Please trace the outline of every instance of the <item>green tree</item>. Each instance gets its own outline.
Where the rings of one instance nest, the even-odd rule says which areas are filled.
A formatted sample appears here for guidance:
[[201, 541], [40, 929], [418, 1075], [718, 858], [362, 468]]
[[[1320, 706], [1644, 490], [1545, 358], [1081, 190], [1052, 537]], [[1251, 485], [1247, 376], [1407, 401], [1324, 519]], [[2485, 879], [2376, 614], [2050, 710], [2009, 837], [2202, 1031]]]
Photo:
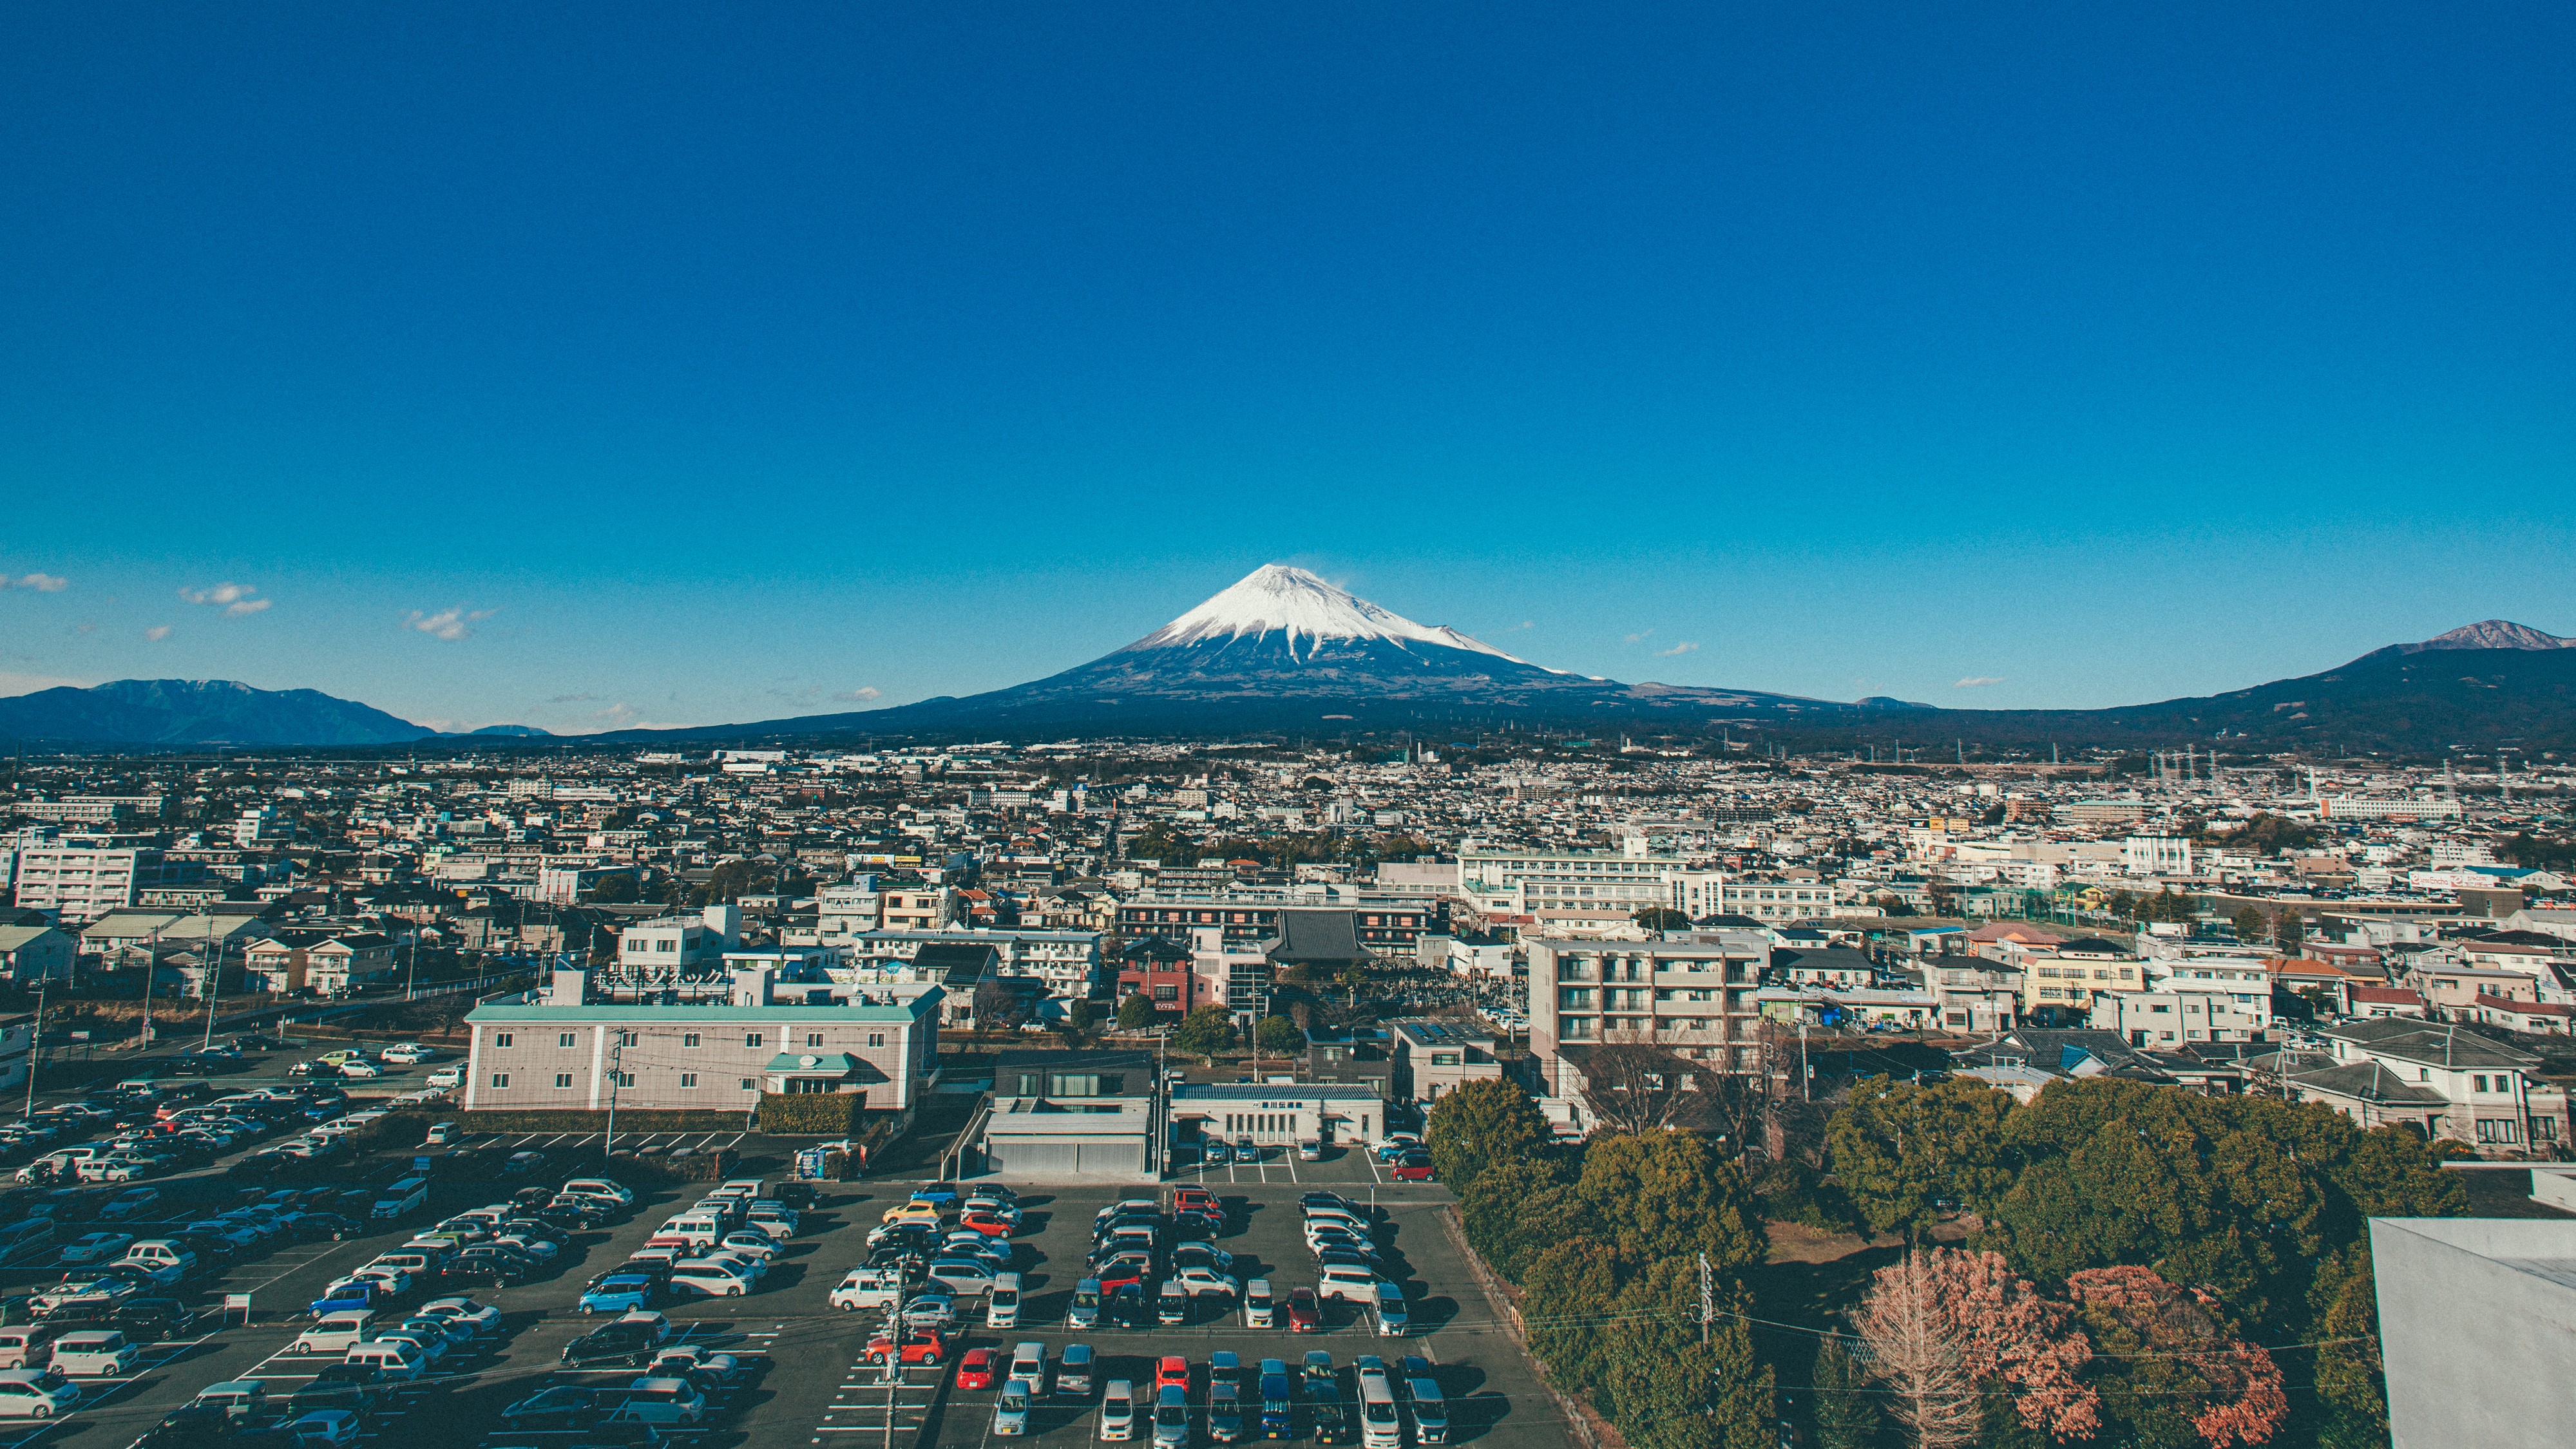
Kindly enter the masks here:
[[1121, 999], [1116, 1012], [1116, 1020], [1119, 1027], [1130, 1030], [1146, 1029], [1154, 1025], [1158, 1014], [1150, 1000], [1143, 992], [1134, 992]]
[[1171, 1035], [1172, 1049], [1203, 1057], [1212, 1068], [1215, 1055], [1233, 1045], [1235, 1030], [1226, 1008], [1213, 1004], [1206, 1004], [1191, 1010]]
[[1813, 1373], [1811, 1405], [1815, 1449], [1875, 1449], [1884, 1425], [1876, 1394], [1841, 1338], [1826, 1338], [1819, 1349]]
[[1355, 959], [1345, 964], [1336, 982], [1345, 990], [1349, 1004], [1355, 1006], [1359, 995], [1368, 988], [1369, 978], [1367, 967], [1363, 962]]
[[1570, 1175], [1554, 1156], [1542, 1154], [1499, 1161], [1485, 1168], [1460, 1188], [1462, 1229], [1471, 1246], [1499, 1274], [1515, 1284], [1522, 1281], [1536, 1255], [1583, 1232], [1586, 1213], [1572, 1186]]
[[1262, 1018], [1255, 1027], [1254, 1042], [1265, 1054], [1288, 1055], [1301, 1051], [1306, 1043], [1305, 1035], [1289, 1018], [1278, 1015]]
[[1844, 1191], [1874, 1229], [1917, 1237], [1943, 1214], [1945, 1202], [1982, 1214], [2001, 1198], [2013, 1184], [2005, 1128], [2013, 1109], [2011, 1096], [1964, 1077], [1924, 1086], [1880, 1077], [1854, 1087], [1849, 1101], [1828, 1123], [1827, 1138], [1835, 1173]]
[[1517, 1081], [1499, 1077], [1468, 1081], [1436, 1101], [1428, 1115], [1424, 1137], [1438, 1179], [1463, 1196], [1482, 1173], [1503, 1163], [1522, 1160], [1552, 1140], [1551, 1126], [1527, 1091]]
[[1097, 1023], [1097, 1009], [1089, 999], [1077, 999], [1069, 1004], [1066, 1015], [1067, 1028], [1076, 1035], [1088, 1034]]
[[1593, 1218], [1591, 1232], [1631, 1266], [1706, 1255], [1716, 1273], [1731, 1276], [1762, 1258], [1766, 1245], [1753, 1192], [1733, 1163], [1725, 1159], [1712, 1141], [1694, 1132], [1666, 1129], [1633, 1136], [1616, 1136], [1592, 1142], [1585, 1153], [1576, 1191]]
[[1684, 912], [1666, 907], [1648, 907], [1633, 913], [1632, 920], [1635, 924], [1649, 931], [1685, 930], [1693, 924], [1690, 917]]
[[2250, 943], [2258, 942], [2269, 936], [2269, 923], [2260, 909], [2250, 904], [2238, 910], [2233, 919], [2235, 934], [2240, 941]]

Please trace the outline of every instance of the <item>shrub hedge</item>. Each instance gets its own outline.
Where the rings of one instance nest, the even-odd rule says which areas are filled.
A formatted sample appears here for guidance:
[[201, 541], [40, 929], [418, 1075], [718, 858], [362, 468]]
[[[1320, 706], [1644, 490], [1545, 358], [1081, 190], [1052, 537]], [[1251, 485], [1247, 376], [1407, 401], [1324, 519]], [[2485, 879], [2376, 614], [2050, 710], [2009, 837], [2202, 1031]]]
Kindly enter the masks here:
[[791, 1136], [846, 1137], [858, 1130], [863, 1119], [865, 1096], [855, 1093], [763, 1094], [758, 1107], [757, 1126], [762, 1133]]

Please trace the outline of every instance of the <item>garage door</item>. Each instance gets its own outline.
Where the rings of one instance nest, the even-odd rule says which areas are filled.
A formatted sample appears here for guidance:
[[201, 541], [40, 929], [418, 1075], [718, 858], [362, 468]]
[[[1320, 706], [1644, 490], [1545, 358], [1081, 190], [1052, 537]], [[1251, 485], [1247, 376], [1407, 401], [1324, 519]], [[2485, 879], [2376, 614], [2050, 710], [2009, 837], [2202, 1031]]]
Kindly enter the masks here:
[[1034, 1141], [987, 1137], [986, 1148], [991, 1170], [999, 1174], [1032, 1178], [1063, 1177], [1131, 1177], [1144, 1171], [1144, 1143], [1133, 1139], [1113, 1141]]

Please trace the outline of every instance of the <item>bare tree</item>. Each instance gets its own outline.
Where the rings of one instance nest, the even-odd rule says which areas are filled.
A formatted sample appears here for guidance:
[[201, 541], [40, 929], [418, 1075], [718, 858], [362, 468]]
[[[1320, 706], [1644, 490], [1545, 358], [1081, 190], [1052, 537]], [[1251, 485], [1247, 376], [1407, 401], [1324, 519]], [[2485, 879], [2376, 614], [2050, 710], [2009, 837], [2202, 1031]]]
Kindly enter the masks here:
[[1614, 1039], [1591, 1049], [1580, 1062], [1585, 1099], [1602, 1121], [1620, 1133], [1637, 1134], [1673, 1126], [1704, 1130], [1710, 1117], [1709, 1100], [1718, 1075], [1712, 1064], [1693, 1061], [1650, 1039]]
[[1870, 1375], [1886, 1386], [1894, 1414], [1909, 1430], [1917, 1449], [1961, 1449], [1977, 1440], [1981, 1420], [1975, 1386], [1966, 1365], [1966, 1345], [1947, 1307], [1935, 1275], [1921, 1253], [1909, 1253], [1906, 1259], [1879, 1271], [1854, 1324], [1868, 1350]]

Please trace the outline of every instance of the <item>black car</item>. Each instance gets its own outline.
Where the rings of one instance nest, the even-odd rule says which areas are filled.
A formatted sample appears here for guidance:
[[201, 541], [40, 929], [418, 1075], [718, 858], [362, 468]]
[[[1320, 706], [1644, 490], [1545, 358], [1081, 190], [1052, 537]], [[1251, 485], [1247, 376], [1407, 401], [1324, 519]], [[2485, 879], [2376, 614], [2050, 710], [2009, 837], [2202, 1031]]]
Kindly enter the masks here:
[[378, 1368], [341, 1363], [328, 1365], [291, 1394], [289, 1419], [317, 1410], [342, 1409], [365, 1414], [396, 1393], [401, 1385]]
[[575, 1339], [563, 1349], [560, 1362], [577, 1366], [644, 1366], [658, 1350], [659, 1342], [651, 1326], [640, 1323], [613, 1323]]
[[367, 1225], [332, 1212], [318, 1211], [299, 1214], [292, 1230], [299, 1241], [343, 1241], [367, 1234]]
[[1310, 1405], [1313, 1443], [1322, 1444], [1341, 1444], [1354, 1442], [1349, 1413], [1335, 1384], [1323, 1381], [1308, 1381], [1306, 1390]]
[[116, 1306], [112, 1316], [113, 1326], [139, 1342], [149, 1342], [172, 1337], [195, 1322], [198, 1315], [193, 1307], [175, 1298], [129, 1298]]
[[604, 1411], [603, 1396], [598, 1390], [572, 1385], [561, 1385], [545, 1389], [502, 1410], [500, 1416], [505, 1427], [525, 1430], [576, 1429]]
[[784, 1206], [801, 1212], [812, 1208], [816, 1200], [816, 1190], [811, 1183], [791, 1180], [779, 1184], [774, 1192], [775, 1198]]
[[229, 1443], [233, 1436], [230, 1415], [220, 1407], [189, 1405], [168, 1415], [136, 1441], [132, 1449], [197, 1449]]
[[487, 1248], [471, 1248], [461, 1253], [445, 1269], [444, 1278], [457, 1283], [487, 1283], [499, 1286], [509, 1286], [524, 1282], [530, 1275], [528, 1265], [523, 1261]]
[[1103, 1305], [1103, 1314], [1106, 1321], [1116, 1328], [1139, 1330], [1146, 1328], [1153, 1322], [1153, 1307], [1138, 1284], [1127, 1284], [1120, 1287], [1108, 1296]]
[[234, 1048], [245, 1051], [268, 1051], [277, 1049], [283, 1046], [283, 1042], [273, 1037], [254, 1033], [233, 1038], [231, 1044]]

